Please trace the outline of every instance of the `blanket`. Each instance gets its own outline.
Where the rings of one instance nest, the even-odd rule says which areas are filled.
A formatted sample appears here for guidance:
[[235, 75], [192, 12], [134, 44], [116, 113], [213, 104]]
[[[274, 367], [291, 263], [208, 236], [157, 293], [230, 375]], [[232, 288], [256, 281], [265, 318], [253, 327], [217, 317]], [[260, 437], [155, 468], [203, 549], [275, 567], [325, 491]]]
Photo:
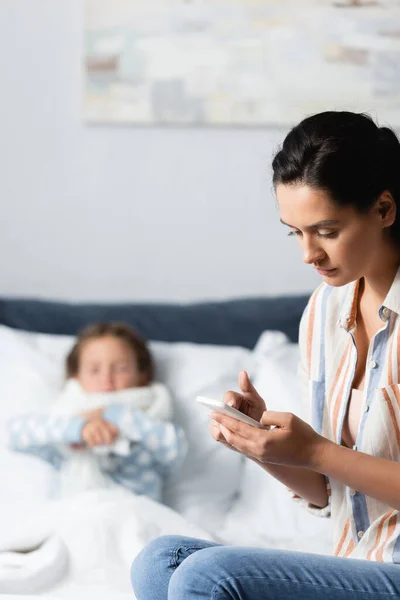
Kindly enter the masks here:
[[35, 509], [29, 514], [22, 515], [18, 512], [0, 516], [0, 594], [35, 594], [49, 589], [59, 597], [74, 597], [75, 589], [97, 589], [100, 595], [110, 591], [110, 598], [119, 593], [130, 593], [129, 571], [132, 561], [148, 541], [160, 535], [172, 534], [189, 536], [212, 540], [209, 533], [191, 523], [171, 509], [145, 496], [136, 496], [121, 487], [110, 490], [94, 490], [56, 501], [50, 501], [40, 509]]

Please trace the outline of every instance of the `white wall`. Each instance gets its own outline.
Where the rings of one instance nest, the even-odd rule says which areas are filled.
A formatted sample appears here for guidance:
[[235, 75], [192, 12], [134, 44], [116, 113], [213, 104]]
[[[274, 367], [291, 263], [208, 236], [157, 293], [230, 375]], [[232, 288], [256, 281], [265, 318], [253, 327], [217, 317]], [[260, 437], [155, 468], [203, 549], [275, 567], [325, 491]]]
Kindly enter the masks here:
[[273, 130], [185, 129], [88, 127], [81, 121], [82, 76], [83, 0], [0, 0], [0, 199], [1, 205], [0, 254], [0, 294], [83, 300], [178, 300], [302, 292], [311, 290], [318, 282], [316, 275], [303, 264], [295, 241], [287, 238], [283, 226], [279, 225], [276, 205], [271, 192], [270, 169], [271, 156], [286, 132]]

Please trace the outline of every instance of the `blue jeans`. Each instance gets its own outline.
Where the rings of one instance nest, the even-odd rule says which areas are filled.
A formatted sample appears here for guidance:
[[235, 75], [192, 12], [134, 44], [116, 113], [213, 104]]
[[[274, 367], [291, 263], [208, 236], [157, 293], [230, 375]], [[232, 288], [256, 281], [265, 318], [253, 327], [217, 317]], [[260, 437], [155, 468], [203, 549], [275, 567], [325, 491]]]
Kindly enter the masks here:
[[133, 562], [131, 576], [133, 588], [138, 600], [388, 600], [400, 597], [400, 565], [359, 560], [280, 550], [224, 546], [196, 539], [174, 536], [164, 536], [151, 541]]

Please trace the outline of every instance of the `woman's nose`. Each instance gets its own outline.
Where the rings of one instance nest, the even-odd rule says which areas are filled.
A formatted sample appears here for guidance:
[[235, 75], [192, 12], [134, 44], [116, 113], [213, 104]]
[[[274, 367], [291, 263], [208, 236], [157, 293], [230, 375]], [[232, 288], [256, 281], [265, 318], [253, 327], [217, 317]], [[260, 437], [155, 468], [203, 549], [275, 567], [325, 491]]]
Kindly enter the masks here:
[[311, 264], [320, 262], [325, 256], [324, 250], [317, 244], [308, 242], [304, 242], [303, 251], [303, 261], [307, 264]]

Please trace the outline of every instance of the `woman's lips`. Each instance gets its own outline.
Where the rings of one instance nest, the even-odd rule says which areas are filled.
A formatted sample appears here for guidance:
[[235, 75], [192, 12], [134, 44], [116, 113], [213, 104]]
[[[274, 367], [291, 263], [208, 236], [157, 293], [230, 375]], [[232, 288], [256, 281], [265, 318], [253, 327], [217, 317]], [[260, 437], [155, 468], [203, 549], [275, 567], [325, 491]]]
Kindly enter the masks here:
[[330, 277], [331, 276], [335, 275], [338, 270], [337, 268], [329, 269], [321, 269], [316, 267], [317, 272], [322, 276]]

